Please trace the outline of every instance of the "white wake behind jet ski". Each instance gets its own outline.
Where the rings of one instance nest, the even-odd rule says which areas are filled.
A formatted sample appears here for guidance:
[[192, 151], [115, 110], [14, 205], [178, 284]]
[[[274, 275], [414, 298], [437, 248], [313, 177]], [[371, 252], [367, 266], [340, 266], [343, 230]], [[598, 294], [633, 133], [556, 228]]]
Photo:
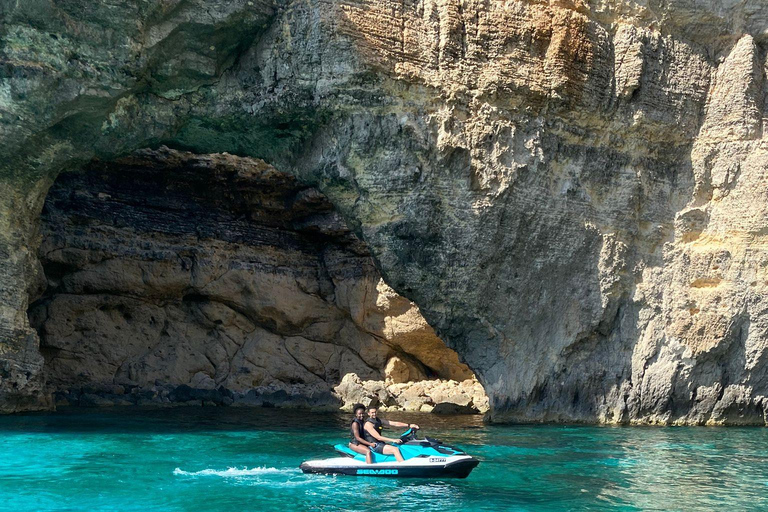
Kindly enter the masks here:
[[346, 444], [338, 444], [333, 447], [344, 456], [329, 459], [305, 461], [299, 467], [305, 473], [315, 473], [337, 475], [430, 478], [466, 478], [475, 467], [479, 464], [478, 460], [462, 451], [443, 444], [438, 440], [427, 437], [423, 439], [417, 439], [414, 430], [410, 429], [400, 436], [403, 443], [398, 446], [405, 461], [397, 462], [394, 456], [373, 453], [373, 464], [367, 464], [364, 456], [353, 451]]

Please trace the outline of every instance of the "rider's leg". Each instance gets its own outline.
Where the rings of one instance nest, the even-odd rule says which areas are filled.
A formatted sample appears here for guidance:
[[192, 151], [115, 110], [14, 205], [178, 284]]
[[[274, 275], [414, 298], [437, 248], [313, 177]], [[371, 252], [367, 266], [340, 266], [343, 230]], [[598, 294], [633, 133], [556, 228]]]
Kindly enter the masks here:
[[349, 447], [354, 451], [365, 456], [366, 460], [366, 463], [371, 464], [372, 462], [372, 456], [371, 451], [368, 447], [361, 445], [356, 445], [349, 442]]
[[404, 459], [400, 451], [400, 449], [394, 446], [390, 445], [385, 445], [383, 451], [384, 454], [390, 455], [394, 455], [397, 461], [402, 462]]

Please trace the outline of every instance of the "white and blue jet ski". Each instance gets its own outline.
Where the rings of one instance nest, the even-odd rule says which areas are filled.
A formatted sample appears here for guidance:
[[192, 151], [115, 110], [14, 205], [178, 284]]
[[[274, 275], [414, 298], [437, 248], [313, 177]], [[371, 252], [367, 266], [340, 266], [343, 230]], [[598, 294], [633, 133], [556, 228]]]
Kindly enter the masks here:
[[466, 478], [479, 463], [477, 459], [458, 449], [445, 445], [441, 441], [427, 437], [418, 440], [414, 429], [410, 429], [400, 436], [403, 443], [395, 446], [399, 446], [404, 462], [398, 462], [393, 455], [373, 454], [373, 464], [366, 463], [364, 456], [353, 451], [345, 444], [338, 444], [333, 447], [344, 456], [329, 459], [304, 461], [299, 468], [305, 473], [314, 473], [336, 475], [432, 478]]

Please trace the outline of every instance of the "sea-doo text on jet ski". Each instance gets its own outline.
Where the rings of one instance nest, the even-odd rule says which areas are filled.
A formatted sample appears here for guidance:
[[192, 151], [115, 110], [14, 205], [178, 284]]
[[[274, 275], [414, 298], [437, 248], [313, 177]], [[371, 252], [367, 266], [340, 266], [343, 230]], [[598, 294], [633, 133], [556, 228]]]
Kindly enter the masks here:
[[479, 464], [478, 460], [462, 451], [443, 444], [438, 440], [427, 437], [417, 440], [414, 429], [410, 429], [399, 437], [404, 442], [398, 446], [405, 461], [397, 462], [394, 456], [373, 453], [373, 464], [366, 464], [364, 456], [355, 452], [343, 444], [338, 444], [333, 447], [344, 456], [329, 459], [306, 461], [301, 464], [300, 469], [305, 473], [314, 473], [359, 476], [408, 477], [433, 478], [466, 478], [473, 469]]

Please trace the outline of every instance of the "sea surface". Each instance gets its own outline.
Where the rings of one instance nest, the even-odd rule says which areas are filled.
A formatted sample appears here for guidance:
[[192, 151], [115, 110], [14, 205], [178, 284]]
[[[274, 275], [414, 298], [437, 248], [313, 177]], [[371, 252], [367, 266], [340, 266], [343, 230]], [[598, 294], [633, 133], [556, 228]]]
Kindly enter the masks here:
[[70, 409], [51, 414], [0, 416], [0, 511], [163, 511], [226, 512], [282, 510], [445, 511], [679, 510], [684, 511], [740, 510], [768, 510], [768, 428], [600, 427], [551, 425], [487, 426], [476, 416], [437, 417], [430, 415], [381, 414], [386, 417], [420, 423], [423, 432], [467, 451], [482, 461], [466, 480], [403, 480], [368, 477], [339, 477], [302, 474], [297, 466], [304, 460], [335, 456], [332, 445], [345, 439], [347, 415], [310, 413], [272, 409], [188, 408], [150, 410], [120, 408], [105, 410]]

